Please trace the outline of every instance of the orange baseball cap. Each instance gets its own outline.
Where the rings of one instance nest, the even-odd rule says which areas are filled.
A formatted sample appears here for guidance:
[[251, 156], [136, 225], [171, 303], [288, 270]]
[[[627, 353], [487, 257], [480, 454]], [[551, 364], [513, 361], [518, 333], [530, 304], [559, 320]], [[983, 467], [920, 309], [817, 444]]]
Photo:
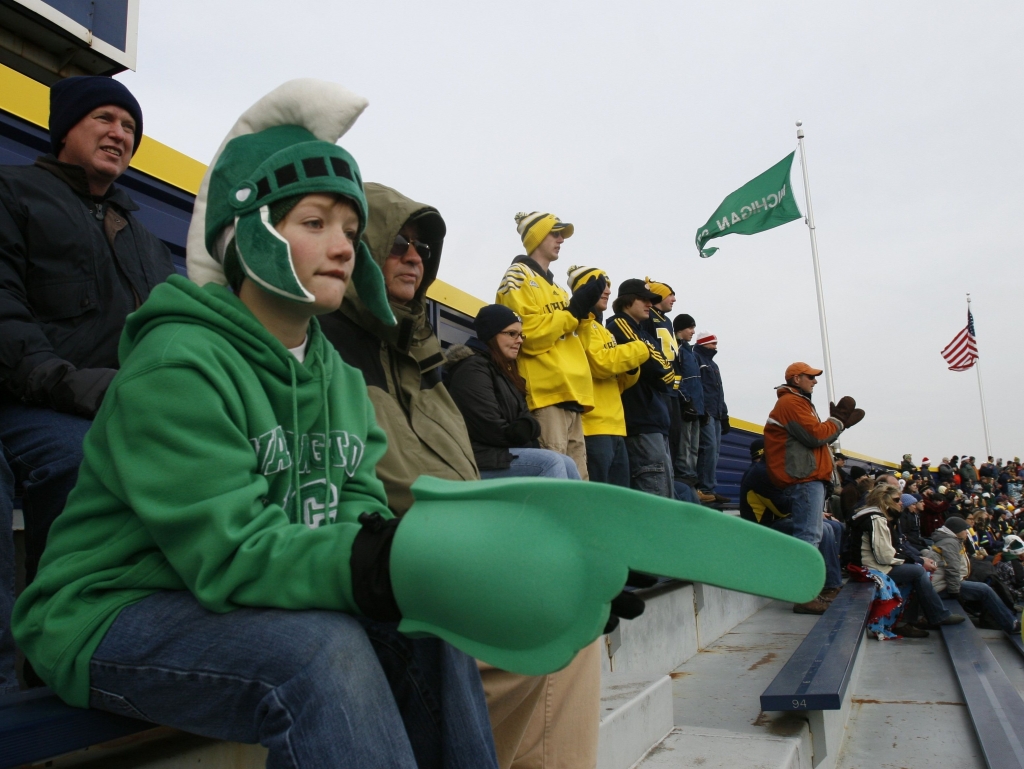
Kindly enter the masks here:
[[815, 376], [819, 376], [823, 373], [822, 370], [815, 369], [806, 363], [802, 362], [796, 362], [789, 365], [785, 372], [785, 380], [789, 381], [798, 375], [805, 374]]

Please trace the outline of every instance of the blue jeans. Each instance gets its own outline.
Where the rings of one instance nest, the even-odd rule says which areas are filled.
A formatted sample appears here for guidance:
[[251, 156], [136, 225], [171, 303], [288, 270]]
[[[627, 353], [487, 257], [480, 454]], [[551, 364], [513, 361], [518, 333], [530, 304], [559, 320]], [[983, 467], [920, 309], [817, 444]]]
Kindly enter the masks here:
[[693, 487], [681, 481], [674, 481], [673, 486], [676, 500], [696, 504], [702, 504]]
[[[824, 560], [826, 573], [824, 589], [834, 588], [842, 586], [842, 574], [840, 562], [840, 545], [842, 533], [842, 524], [833, 520], [825, 520], [821, 534], [821, 538], [817, 546]], [[772, 528], [783, 533], [793, 536], [794, 527], [793, 514], [791, 516], [777, 520], [771, 524]]]
[[187, 590], [156, 593], [122, 610], [94, 654], [90, 666], [90, 706], [218, 739], [263, 744], [268, 750], [267, 768], [310, 769], [378, 767], [468, 769], [498, 767], [480, 676], [473, 659], [435, 638], [410, 639], [391, 626], [336, 612], [247, 608], [221, 614], [206, 611]]
[[10, 468], [23, 488], [22, 505], [25, 521], [26, 577], [28, 583], [34, 579], [50, 527], [63, 510], [68, 495], [76, 483], [81, 462], [83, 439], [92, 421], [52, 410], [0, 400], [0, 440]]
[[13, 513], [14, 477], [4, 458], [2, 447], [0, 445], [0, 696], [17, 692], [19, 688], [16, 672], [16, 658], [15, 645], [11, 629], [11, 615], [15, 597], [15, 552], [13, 538]]
[[784, 490], [783, 494], [791, 500], [792, 508], [792, 529], [790, 533], [795, 537], [818, 547], [822, 539], [823, 523], [823, 514], [825, 498], [825, 485], [819, 481], [792, 484]]
[[721, 440], [721, 420], [709, 416], [707, 424], [700, 426], [698, 454], [696, 469], [697, 481], [697, 488], [707, 493], [713, 493], [717, 483], [716, 473], [720, 450]]
[[[984, 583], [964, 580], [961, 584], [959, 601], [975, 601], [980, 602], [984, 610], [991, 615], [1005, 632], [1012, 633], [1016, 617], [990, 586]], [[948, 597], [945, 590], [942, 597]]]
[[944, 606], [931, 584], [928, 573], [921, 565], [908, 563], [893, 566], [887, 575], [896, 583], [907, 602], [903, 615], [903, 622], [914, 623], [918, 616], [918, 608], [922, 609], [928, 622], [934, 625], [940, 622], [951, 614]]
[[581, 479], [578, 469], [572, 459], [565, 455], [547, 449], [513, 448], [509, 450], [513, 457], [510, 467], [503, 470], [484, 470], [480, 472], [482, 479], [489, 479], [515, 477], [538, 477], [575, 480]]
[[624, 437], [615, 435], [597, 435], [593, 436], [585, 436], [588, 472], [590, 481], [612, 484], [628, 488], [630, 484], [629, 460]]
[[689, 485], [696, 485], [698, 480], [698, 451], [700, 443], [701, 428], [698, 420], [689, 421], [681, 419], [678, 439], [674, 454], [673, 465], [675, 479]]
[[672, 472], [672, 460], [667, 436], [660, 433], [651, 433], [627, 436], [625, 440], [630, 468], [631, 485], [633, 489], [669, 498], [674, 500], [674, 492]]

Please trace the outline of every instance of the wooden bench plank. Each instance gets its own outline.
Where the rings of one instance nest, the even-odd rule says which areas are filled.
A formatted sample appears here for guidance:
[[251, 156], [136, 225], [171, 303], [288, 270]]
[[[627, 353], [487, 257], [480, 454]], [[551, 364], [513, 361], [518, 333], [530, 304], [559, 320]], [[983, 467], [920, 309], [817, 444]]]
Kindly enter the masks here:
[[864, 628], [874, 593], [874, 583], [849, 582], [838, 595], [760, 698], [762, 711], [804, 711], [841, 709], [856, 654], [864, 635]]
[[8, 769], [27, 763], [39, 761], [146, 730], [156, 728], [154, 724], [97, 710], [76, 708], [67, 705], [46, 687], [0, 698], [0, 769]]
[[[969, 620], [957, 625], [941, 625], [941, 631], [969, 711], [975, 730], [989, 769], [1024, 769], [1024, 701], [997, 662], [988, 645]], [[960, 604], [954, 599], [946, 599], [944, 603], [953, 612], [961, 612]]]

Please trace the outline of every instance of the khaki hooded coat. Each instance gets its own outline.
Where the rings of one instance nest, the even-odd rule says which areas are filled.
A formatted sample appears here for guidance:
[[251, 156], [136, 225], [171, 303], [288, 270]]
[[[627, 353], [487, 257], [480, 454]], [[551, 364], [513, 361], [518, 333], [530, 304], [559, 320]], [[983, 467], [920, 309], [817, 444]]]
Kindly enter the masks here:
[[446, 227], [436, 208], [419, 203], [384, 185], [368, 183], [364, 186], [369, 209], [369, 220], [363, 236], [377, 264], [383, 268], [396, 235], [409, 220], [418, 226], [420, 238], [431, 246], [431, 258], [424, 262], [424, 277], [413, 299], [408, 305], [392, 301], [391, 307], [398, 322], [394, 327], [385, 326], [365, 307], [353, 285], [349, 285], [342, 308], [320, 319], [321, 329], [345, 362], [359, 369], [363, 374], [378, 423], [388, 437], [388, 450], [375, 469], [387, 492], [389, 506], [397, 515], [406, 512], [414, 501], [409, 487], [421, 474], [452, 480], [475, 480], [480, 479], [468, 432], [461, 414], [441, 380], [441, 370], [444, 360], [441, 346], [428, 320], [426, 291], [436, 278]]

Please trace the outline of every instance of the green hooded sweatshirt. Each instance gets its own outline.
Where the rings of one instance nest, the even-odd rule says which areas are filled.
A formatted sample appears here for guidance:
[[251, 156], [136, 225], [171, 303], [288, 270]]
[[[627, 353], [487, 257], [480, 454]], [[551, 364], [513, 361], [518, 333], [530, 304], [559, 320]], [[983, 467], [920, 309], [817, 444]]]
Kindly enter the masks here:
[[305, 363], [300, 363], [227, 288], [212, 284], [200, 288], [180, 276], [172, 276], [128, 319], [119, 350], [122, 365], [85, 440], [79, 479], [64, 511], [52, 527], [37, 578], [18, 600], [13, 617], [14, 635], [38, 674], [70, 705], [88, 706], [90, 659], [121, 609], [159, 590], [189, 590], [206, 609], [222, 613], [241, 607], [358, 611], [353, 598], [349, 557], [363, 511], [392, 517], [374, 467], [387, 448], [385, 435], [377, 425], [362, 375], [340, 359], [313, 319], [310, 325]]

